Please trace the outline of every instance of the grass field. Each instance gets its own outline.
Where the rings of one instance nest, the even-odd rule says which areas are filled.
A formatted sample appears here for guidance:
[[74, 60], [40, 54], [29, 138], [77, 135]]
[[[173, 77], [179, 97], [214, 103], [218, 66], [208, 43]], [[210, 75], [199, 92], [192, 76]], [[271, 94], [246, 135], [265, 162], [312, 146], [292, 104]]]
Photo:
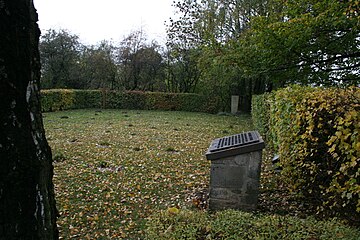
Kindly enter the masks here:
[[49, 113], [44, 113], [44, 123], [48, 140], [53, 152], [55, 171], [54, 181], [58, 208], [60, 215], [58, 222], [61, 238], [66, 239], [111, 239], [128, 238], [132, 239], [143, 235], [145, 220], [149, 215], [161, 209], [166, 209], [174, 206], [183, 209], [192, 207], [191, 198], [192, 194], [207, 187], [209, 180], [209, 164], [204, 155], [212, 139], [253, 129], [249, 116], [234, 117], [230, 116], [221, 116], [198, 113], [119, 110], [79, 110]]
[[360, 239], [360, 231], [344, 226], [340, 220], [319, 221], [312, 217], [315, 213], [303, 202], [295, 199], [281, 188], [281, 183], [271, 169], [271, 154], [266, 148], [263, 157], [259, 203], [259, 211], [253, 214], [237, 212], [221, 212], [215, 215], [202, 211], [192, 211], [198, 208], [199, 193], [205, 203], [209, 180], [210, 162], [206, 160], [205, 153], [211, 141], [215, 138], [238, 133], [253, 129], [250, 116], [222, 116], [199, 113], [121, 110], [77, 110], [48, 113], [44, 113], [44, 123], [48, 140], [53, 152], [54, 166], [54, 181], [58, 208], [60, 215], [58, 222], [61, 239], [144, 239], [190, 239], [348, 239], [355, 240]]

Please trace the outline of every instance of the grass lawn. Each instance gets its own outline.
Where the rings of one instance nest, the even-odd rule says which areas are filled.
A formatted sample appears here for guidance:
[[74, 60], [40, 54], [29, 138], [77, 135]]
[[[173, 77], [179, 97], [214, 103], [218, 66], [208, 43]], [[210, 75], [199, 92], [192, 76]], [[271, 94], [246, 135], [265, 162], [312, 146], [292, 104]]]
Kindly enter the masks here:
[[228, 212], [212, 214], [202, 211], [189, 211], [197, 209], [200, 195], [200, 203], [206, 202], [206, 195], [209, 181], [210, 163], [205, 157], [205, 153], [212, 139], [253, 129], [250, 116], [223, 116], [198, 113], [120, 110], [77, 110], [43, 114], [47, 138], [52, 149], [55, 169], [54, 181], [58, 208], [60, 215], [58, 222], [61, 239], [144, 239], [191, 239], [352, 239], [360, 239], [360, 231], [349, 228], [336, 219], [323, 222], [310, 217], [313, 213], [309, 206], [281, 190], [281, 183], [271, 169], [271, 160], [272, 154], [265, 148], [261, 176], [261, 189], [259, 211], [254, 214], [235, 212]]
[[66, 239], [105, 239], [134, 238], [143, 235], [146, 218], [160, 209], [166, 209], [170, 207], [187, 208], [193, 207], [191, 200], [192, 194], [207, 187], [209, 180], [209, 164], [204, 155], [212, 139], [253, 129], [250, 116], [233, 117], [229, 116], [221, 116], [197, 113], [123, 110], [77, 110], [49, 113], [44, 113], [44, 123], [48, 140], [53, 152], [55, 171], [54, 181], [58, 208], [60, 215], [58, 222], [61, 238]]

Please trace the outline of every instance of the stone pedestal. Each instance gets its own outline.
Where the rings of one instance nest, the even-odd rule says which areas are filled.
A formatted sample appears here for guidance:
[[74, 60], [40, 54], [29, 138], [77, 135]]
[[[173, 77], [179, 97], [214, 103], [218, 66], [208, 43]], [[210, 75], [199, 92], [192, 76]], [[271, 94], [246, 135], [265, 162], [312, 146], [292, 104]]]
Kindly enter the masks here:
[[210, 189], [209, 210], [235, 209], [248, 211], [256, 209], [258, 201], [259, 187], [260, 171], [261, 167], [262, 151], [255, 151], [257, 152], [252, 152], [211, 161]]
[[266, 146], [257, 131], [253, 131], [213, 140], [206, 155], [207, 159], [211, 160], [210, 181], [209, 210], [213, 210], [234, 209], [248, 211], [257, 209], [259, 191], [262, 156], [262, 149]]

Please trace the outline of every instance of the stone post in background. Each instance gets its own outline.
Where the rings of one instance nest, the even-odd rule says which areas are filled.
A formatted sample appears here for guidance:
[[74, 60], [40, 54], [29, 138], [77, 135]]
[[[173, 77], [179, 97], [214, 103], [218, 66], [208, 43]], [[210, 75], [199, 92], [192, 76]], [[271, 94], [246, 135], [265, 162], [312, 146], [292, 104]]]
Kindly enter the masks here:
[[235, 95], [232, 95], [231, 98], [231, 112], [232, 114], [236, 114], [238, 112], [239, 102], [239, 96]]

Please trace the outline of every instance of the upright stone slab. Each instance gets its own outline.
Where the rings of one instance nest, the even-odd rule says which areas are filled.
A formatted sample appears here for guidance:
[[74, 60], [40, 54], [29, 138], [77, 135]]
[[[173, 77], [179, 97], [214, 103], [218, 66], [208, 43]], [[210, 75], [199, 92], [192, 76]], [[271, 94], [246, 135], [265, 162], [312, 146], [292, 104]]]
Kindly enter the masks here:
[[211, 160], [210, 181], [210, 189], [209, 210], [235, 209], [248, 211], [256, 209], [258, 203], [259, 185], [262, 155], [262, 150], [265, 146], [263, 141], [258, 132], [253, 131], [226, 137], [219, 139], [215, 139], [210, 146], [206, 155], [208, 160]]
[[238, 111], [239, 100], [239, 96], [235, 95], [234, 94], [231, 98], [231, 112], [232, 114], [236, 114]]

